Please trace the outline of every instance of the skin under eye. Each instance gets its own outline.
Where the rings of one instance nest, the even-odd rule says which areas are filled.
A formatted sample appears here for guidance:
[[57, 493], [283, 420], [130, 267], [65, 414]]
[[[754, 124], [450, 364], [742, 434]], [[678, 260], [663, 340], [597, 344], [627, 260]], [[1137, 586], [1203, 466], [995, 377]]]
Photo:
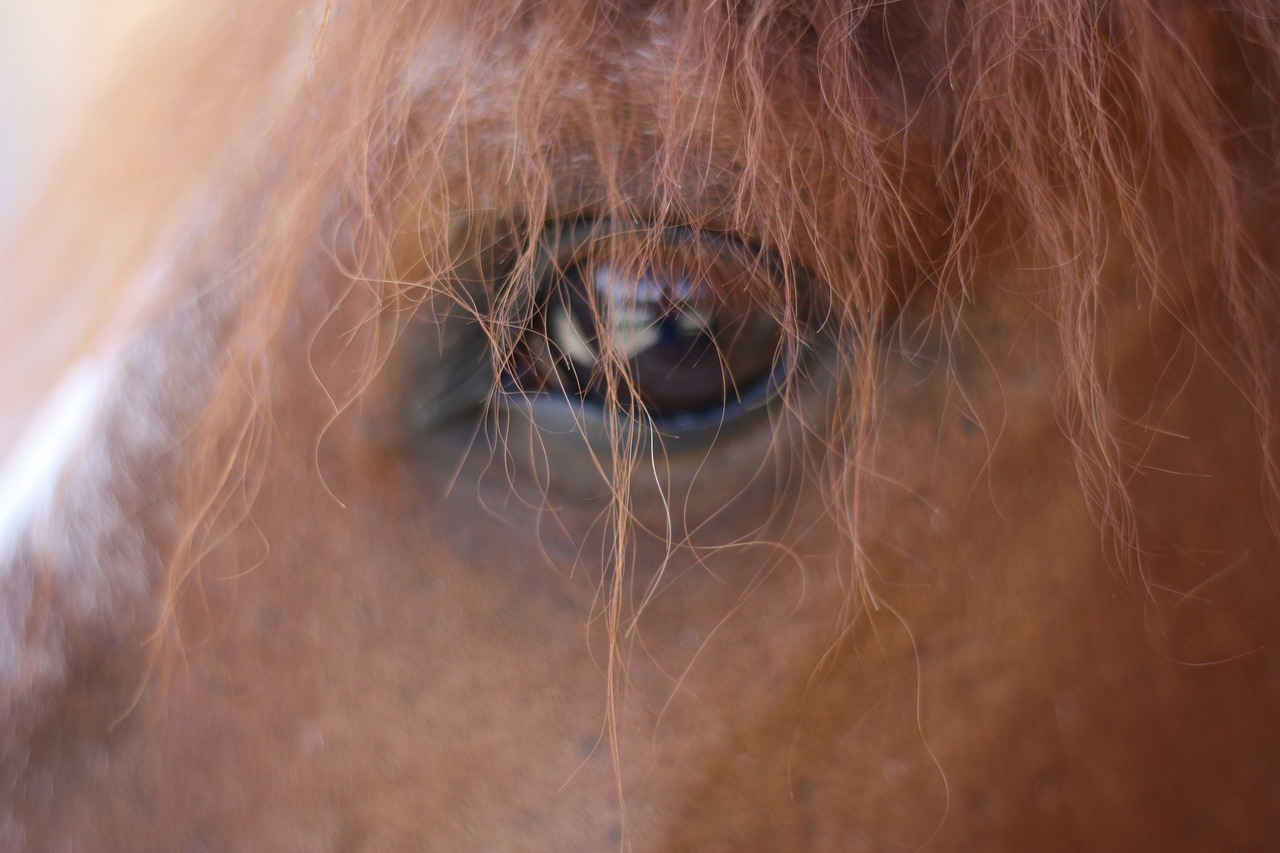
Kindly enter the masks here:
[[549, 235], [547, 261], [539, 268], [535, 304], [504, 377], [509, 389], [525, 394], [555, 394], [603, 409], [611, 406], [657, 423], [723, 421], [762, 401], [786, 372], [788, 340], [778, 302], [783, 290], [776, 265], [734, 239], [674, 227], [639, 239], [595, 225]]

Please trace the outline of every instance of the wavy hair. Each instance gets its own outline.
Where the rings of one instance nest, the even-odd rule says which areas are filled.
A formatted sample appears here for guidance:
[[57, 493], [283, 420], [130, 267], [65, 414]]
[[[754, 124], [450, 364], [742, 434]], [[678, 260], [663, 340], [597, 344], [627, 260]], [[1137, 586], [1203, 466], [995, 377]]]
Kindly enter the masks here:
[[[1277, 520], [1277, 284], [1280, 211], [1280, 15], [1267, 0], [978, 0], [906, 3], [770, 0], [685, 3], [578, 0], [411, 3], [219, 3], [164, 24], [124, 78], [144, 85], [115, 84], [52, 188], [9, 268], [10, 310], [0, 321], [14, 348], [33, 348], [32, 317], [71, 318], [69, 343], [44, 373], [122, 333], [195, 317], [212, 331], [183, 392], [192, 395], [176, 429], [189, 457], [219, 463], [182, 470], [174, 534], [165, 540], [162, 629], [200, 557], [247, 517], [272, 453], [272, 392], [294, 340], [281, 332], [307, 302], [315, 336], [348, 297], [379, 306], [346, 334], [349, 383], [322, 386], [336, 414], [356, 401], [389, 357], [413, 314], [445, 298], [484, 325], [495, 378], [517, 343], [548, 222], [580, 220], [629, 224], [637, 264], [673, 226], [737, 235], [780, 263], [778, 312], [790, 338], [807, 334], [801, 304], [816, 298], [839, 365], [824, 475], [849, 545], [851, 614], [861, 587], [860, 506], [867, 458], [885, 421], [877, 406], [883, 330], [895, 327], [905, 348], [920, 326], [948, 341], [963, 330], [967, 305], [988, 296], [1001, 269], [1035, 270], [1039, 305], [1058, 331], [1061, 425], [1075, 445], [1080, 483], [1122, 569], [1142, 574], [1142, 544], [1131, 487], [1143, 450], [1123, 440], [1105, 334], [1105, 294], [1114, 269], [1150, 303], [1176, 315], [1194, 340], [1231, 341], [1229, 373], [1252, 399], [1263, 463], [1260, 488]], [[620, 408], [611, 421], [613, 575], [601, 598], [616, 651], [643, 598], [627, 581], [630, 477], [646, 453]]]

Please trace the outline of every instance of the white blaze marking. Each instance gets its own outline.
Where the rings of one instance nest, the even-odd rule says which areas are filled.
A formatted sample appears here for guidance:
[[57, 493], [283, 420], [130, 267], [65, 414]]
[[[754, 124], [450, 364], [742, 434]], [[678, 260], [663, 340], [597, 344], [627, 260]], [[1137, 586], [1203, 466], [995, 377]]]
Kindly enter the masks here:
[[77, 365], [44, 401], [43, 405], [12, 449], [0, 470], [0, 546], [11, 546], [14, 538], [35, 514], [47, 509], [60, 475], [68, 461], [88, 437], [109, 385], [108, 379], [113, 371], [106, 361], [86, 361]]

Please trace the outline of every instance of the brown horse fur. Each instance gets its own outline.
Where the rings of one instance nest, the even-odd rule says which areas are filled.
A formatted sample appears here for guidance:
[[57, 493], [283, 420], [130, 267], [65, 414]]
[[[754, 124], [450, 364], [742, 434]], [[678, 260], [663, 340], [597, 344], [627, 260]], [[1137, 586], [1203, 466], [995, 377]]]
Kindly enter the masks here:
[[[165, 23], [90, 126], [7, 269], [6, 339], [30, 352], [60, 323], [76, 340], [41, 357], [47, 376], [87, 353], [114, 366], [93, 437], [63, 469], [57, 500], [11, 539], [0, 586], [0, 841], [9, 849], [1146, 849], [1258, 848], [1280, 835], [1277, 620], [1277, 235], [1280, 210], [1280, 16], [1264, 1], [1008, 0], [1004, 2], [330, 3], [216, 4]], [[559, 433], [499, 381], [528, 317], [549, 224], [604, 222], [618, 264], [642, 269], [673, 226], [759, 248], [753, 295], [780, 319], [797, 361], [760, 424], [700, 444], [667, 433], [624, 404], [627, 366], [617, 364], [599, 420]]]

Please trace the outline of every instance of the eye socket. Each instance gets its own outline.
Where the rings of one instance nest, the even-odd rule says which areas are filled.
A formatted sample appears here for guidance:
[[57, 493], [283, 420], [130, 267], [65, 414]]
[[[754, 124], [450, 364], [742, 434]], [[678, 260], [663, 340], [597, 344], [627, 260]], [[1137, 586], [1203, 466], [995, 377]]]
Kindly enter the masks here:
[[537, 290], [527, 324], [514, 349], [503, 379], [509, 390], [524, 394], [558, 394], [603, 408], [612, 407], [662, 423], [725, 418], [765, 400], [792, 364], [784, 315], [781, 267], [772, 259], [730, 237], [680, 228], [627, 232], [602, 222], [549, 232], [544, 261], [536, 268]]

